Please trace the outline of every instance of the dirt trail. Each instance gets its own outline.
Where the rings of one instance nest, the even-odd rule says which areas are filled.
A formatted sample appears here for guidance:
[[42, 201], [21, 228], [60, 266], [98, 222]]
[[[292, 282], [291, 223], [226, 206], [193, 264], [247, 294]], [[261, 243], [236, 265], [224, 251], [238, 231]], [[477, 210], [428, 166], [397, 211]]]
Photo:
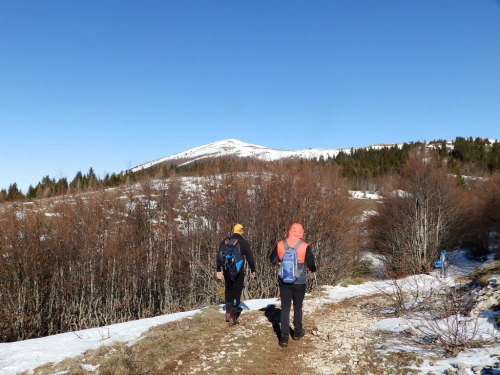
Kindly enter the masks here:
[[110, 348], [103, 348], [87, 352], [82, 356], [65, 363], [45, 367], [25, 373], [32, 375], [43, 375], [61, 373], [76, 375], [89, 374], [85, 366], [91, 364], [96, 374], [149, 374], [154, 375], [173, 374], [182, 375], [211, 374], [279, 375], [292, 373], [297, 374], [399, 375], [412, 373], [402, 365], [390, 363], [373, 347], [383, 341], [379, 333], [370, 330], [368, 326], [379, 319], [377, 311], [388, 301], [380, 296], [366, 296], [337, 303], [326, 303], [321, 310], [317, 298], [307, 296], [304, 302], [304, 327], [307, 334], [300, 340], [289, 340], [288, 347], [283, 348], [278, 345], [280, 310], [279, 304], [254, 311], [243, 311], [238, 326], [230, 326], [225, 322], [219, 306], [209, 306], [192, 317], [158, 326], [145, 333], [142, 339], [132, 346], [124, 344]]
[[369, 325], [377, 321], [374, 305], [380, 307], [383, 301], [380, 297], [365, 297], [338, 303], [323, 304], [323, 311], [315, 298], [307, 297], [304, 303], [304, 326], [307, 335], [299, 341], [290, 339], [288, 347], [282, 348], [278, 345], [279, 319], [280, 310], [279, 305], [256, 311], [245, 311], [240, 318], [241, 325], [233, 327], [225, 327], [226, 332], [217, 343], [203, 348], [199, 356], [204, 362], [196, 364], [190, 360], [190, 366], [179, 373], [194, 374], [213, 374], [230, 373], [253, 374], [285, 374], [291, 372], [305, 374], [385, 374], [384, 365], [377, 370], [373, 368], [374, 362], [379, 360], [372, 350], [376, 340], [376, 334], [368, 329]]
[[[333, 374], [348, 373], [352, 374], [354, 369], [364, 368], [370, 365], [364, 357], [364, 353], [370, 350], [373, 343], [373, 332], [368, 329], [369, 325], [377, 321], [376, 317], [365, 308], [360, 309], [360, 299], [337, 304], [327, 304], [323, 306], [324, 315], [316, 305], [310, 302], [304, 306], [304, 313], [315, 320], [315, 324], [311, 326], [313, 334], [310, 340], [314, 348], [309, 354], [310, 362], [310, 368], [314, 370], [316, 374]], [[306, 318], [306, 323], [310, 323], [310, 318]]]

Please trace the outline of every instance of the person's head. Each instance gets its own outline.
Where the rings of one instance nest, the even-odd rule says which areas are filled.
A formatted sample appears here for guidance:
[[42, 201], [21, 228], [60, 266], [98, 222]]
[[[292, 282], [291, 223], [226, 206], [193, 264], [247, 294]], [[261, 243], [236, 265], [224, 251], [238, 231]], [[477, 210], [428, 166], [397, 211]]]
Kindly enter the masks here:
[[239, 224], [236, 224], [233, 229], [233, 233], [240, 234], [238, 235], [242, 235], [244, 234], [244, 230], [243, 225]]
[[298, 223], [293, 223], [289, 230], [288, 237], [291, 238], [302, 239], [304, 234], [304, 231], [302, 225]]

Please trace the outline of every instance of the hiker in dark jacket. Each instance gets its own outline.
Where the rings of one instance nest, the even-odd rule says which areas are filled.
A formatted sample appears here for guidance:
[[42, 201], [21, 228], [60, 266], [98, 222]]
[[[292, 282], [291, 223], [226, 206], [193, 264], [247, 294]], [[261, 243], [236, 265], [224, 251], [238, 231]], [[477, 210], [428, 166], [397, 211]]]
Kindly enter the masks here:
[[[230, 278], [229, 271], [223, 268], [218, 259], [217, 262], [217, 278], [221, 280], [224, 278], [225, 284], [225, 294], [226, 320], [232, 325], [238, 324], [238, 309], [244, 284], [245, 271], [244, 268], [245, 261], [234, 281]], [[255, 263], [253, 255], [248, 242], [243, 238], [244, 230], [242, 224], [236, 224], [233, 230], [233, 234], [228, 238], [238, 240], [242, 257], [242, 258], [248, 262], [251, 272], [251, 277], [255, 278]], [[222, 241], [221, 246], [225, 242]]]
[[[299, 270], [301, 270], [300, 275], [295, 282], [288, 284], [284, 283], [280, 277], [278, 278], [281, 298], [281, 314], [280, 319], [281, 329], [279, 345], [284, 347], [288, 345], [288, 340], [290, 332], [290, 312], [292, 301], [294, 308], [294, 319], [293, 317], [294, 329], [292, 339], [297, 340], [303, 337], [305, 333], [302, 323], [303, 312], [302, 311], [303, 302], [306, 290], [306, 268], [313, 272], [316, 271], [315, 259], [310, 247], [305, 241], [296, 249], [298, 266]], [[290, 229], [286, 241], [289, 248], [293, 248], [303, 238], [304, 232], [302, 225], [298, 223], [293, 223]], [[270, 254], [270, 260], [273, 265], [279, 265], [283, 257], [285, 250], [284, 241], [281, 239]]]

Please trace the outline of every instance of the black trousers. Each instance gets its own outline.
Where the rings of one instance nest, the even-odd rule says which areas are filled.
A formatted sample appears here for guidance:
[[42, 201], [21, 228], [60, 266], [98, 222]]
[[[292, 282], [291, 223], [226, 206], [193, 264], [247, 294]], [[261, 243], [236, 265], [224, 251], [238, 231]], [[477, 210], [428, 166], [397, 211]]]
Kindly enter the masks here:
[[244, 269], [242, 268], [234, 281], [230, 277], [228, 271], [224, 270], [223, 272], [225, 283], [225, 296], [226, 312], [230, 312], [232, 317], [236, 318], [239, 305], [244, 284]]
[[293, 322], [295, 331], [299, 331], [303, 330], [302, 323], [303, 314], [302, 310], [306, 289], [306, 284], [284, 284], [279, 278], [279, 282], [281, 301], [281, 314], [280, 318], [281, 328], [281, 337], [288, 337], [290, 330], [290, 314], [292, 301], [293, 302], [294, 314]]

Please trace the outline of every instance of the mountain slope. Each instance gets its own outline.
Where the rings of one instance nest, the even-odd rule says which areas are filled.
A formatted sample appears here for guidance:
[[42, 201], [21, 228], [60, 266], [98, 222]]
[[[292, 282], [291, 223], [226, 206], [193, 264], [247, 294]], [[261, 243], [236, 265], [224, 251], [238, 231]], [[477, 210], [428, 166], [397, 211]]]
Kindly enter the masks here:
[[[228, 139], [193, 148], [167, 157], [166, 157], [142, 164], [131, 169], [132, 173], [163, 163], [174, 163], [180, 166], [191, 163], [195, 161], [207, 158], [225, 156], [250, 157], [257, 158], [262, 160], [271, 161], [288, 158], [317, 159], [322, 156], [326, 159], [329, 157], [334, 157], [340, 152], [350, 153], [352, 148], [338, 149], [320, 149], [314, 148], [299, 150], [289, 150], [273, 149], [262, 146], [247, 143], [234, 139]], [[378, 148], [394, 146], [396, 144], [386, 144], [382, 145], [373, 145], [365, 148]]]

